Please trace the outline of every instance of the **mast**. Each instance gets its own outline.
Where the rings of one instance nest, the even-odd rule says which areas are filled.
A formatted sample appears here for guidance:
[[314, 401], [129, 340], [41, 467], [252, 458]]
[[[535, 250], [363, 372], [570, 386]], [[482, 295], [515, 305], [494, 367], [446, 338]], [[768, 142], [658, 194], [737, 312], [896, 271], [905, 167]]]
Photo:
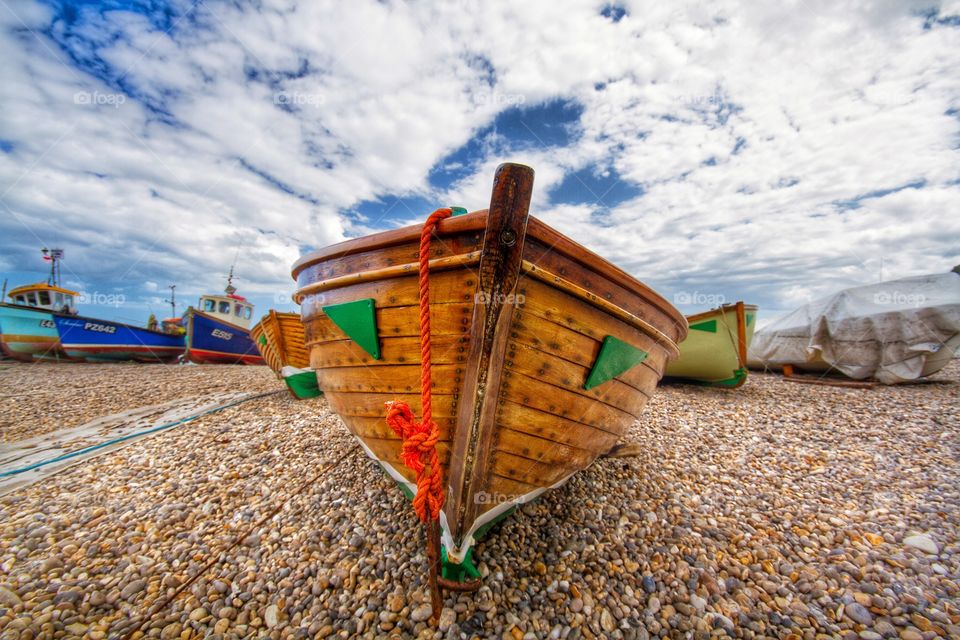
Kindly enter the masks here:
[[227, 285], [225, 289], [226, 295], [234, 295], [237, 289], [232, 285], [232, 281], [234, 276], [234, 265], [232, 265], [229, 272], [227, 281]]
[[60, 287], [60, 262], [64, 256], [64, 250], [60, 249], [47, 249], [45, 246], [41, 251], [44, 260], [51, 263], [50, 273], [48, 277], [47, 284], [51, 286]]
[[171, 291], [171, 295], [169, 299], [165, 300], [165, 302], [170, 303], [172, 311], [171, 318], [176, 318], [176, 303], [175, 294], [176, 284], [172, 284], [167, 286]]
[[233, 262], [230, 268], [227, 280], [227, 285], [225, 291], [228, 296], [234, 295], [237, 290], [232, 284], [232, 282], [234, 275], [234, 269], [238, 259], [239, 255], [239, 248], [238, 248]]

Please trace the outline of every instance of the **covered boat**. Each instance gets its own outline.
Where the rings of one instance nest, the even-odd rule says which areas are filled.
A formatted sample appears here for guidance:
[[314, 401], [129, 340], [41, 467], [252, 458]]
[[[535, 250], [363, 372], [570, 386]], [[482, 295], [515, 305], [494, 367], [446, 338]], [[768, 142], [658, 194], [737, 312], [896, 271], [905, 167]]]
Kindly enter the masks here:
[[920, 276], [850, 288], [807, 304], [777, 319], [756, 332], [750, 352], [751, 367], [781, 369], [787, 364], [795, 370], [818, 373], [837, 373], [858, 380], [874, 379], [885, 384], [905, 382], [934, 374], [947, 364], [960, 346], [960, 275], [955, 267], [953, 272]]
[[299, 313], [281, 312], [270, 310], [251, 330], [251, 336], [266, 363], [287, 385], [294, 397], [302, 399], [321, 395], [316, 376], [310, 365], [304, 341], [304, 329]]
[[198, 310], [190, 306], [184, 315], [184, 325], [186, 341], [185, 359], [198, 364], [252, 364], [263, 365], [264, 361], [250, 336], [249, 328], [254, 307], [247, 299], [236, 294], [236, 289], [232, 284], [233, 273], [231, 268], [225, 293], [221, 295], [201, 295]]
[[[385, 422], [385, 413], [404, 401], [417, 416], [422, 415], [424, 393], [437, 429], [435, 451], [443, 480], [440, 492], [444, 573], [455, 578], [475, 575], [470, 560], [471, 545], [486, 527], [518, 506], [561, 484], [613, 448], [640, 414], [687, 330], [686, 320], [672, 305], [638, 280], [528, 214], [534, 171], [522, 165], [506, 164], [497, 169], [489, 209], [448, 217], [433, 226], [416, 225], [339, 243], [301, 258], [293, 267], [311, 363], [326, 398], [369, 455], [412, 494], [421, 476], [406, 466], [409, 440]], [[424, 351], [432, 371], [422, 372]], [[426, 347], [420, 338], [427, 325]]]
[[680, 357], [667, 365], [666, 376], [714, 386], [735, 388], [745, 384], [747, 377], [747, 355], [756, 324], [757, 306], [739, 302], [686, 317], [690, 330], [686, 339], [679, 345]]

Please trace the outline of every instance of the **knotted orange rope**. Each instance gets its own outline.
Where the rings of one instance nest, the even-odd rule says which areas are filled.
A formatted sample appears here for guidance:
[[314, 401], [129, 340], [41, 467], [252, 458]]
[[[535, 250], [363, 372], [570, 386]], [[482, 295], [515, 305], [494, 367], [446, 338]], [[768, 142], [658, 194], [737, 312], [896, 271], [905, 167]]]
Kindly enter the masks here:
[[442, 470], [436, 448], [439, 437], [439, 430], [432, 418], [432, 404], [431, 393], [432, 381], [431, 366], [429, 284], [429, 253], [433, 229], [444, 219], [452, 215], [452, 209], [442, 207], [429, 216], [422, 229], [419, 253], [419, 312], [421, 359], [421, 388], [422, 422], [416, 422], [412, 411], [406, 403], [398, 401], [387, 402], [386, 422], [403, 441], [401, 455], [404, 464], [416, 473], [417, 491], [412, 504], [422, 523], [438, 519], [445, 499]]

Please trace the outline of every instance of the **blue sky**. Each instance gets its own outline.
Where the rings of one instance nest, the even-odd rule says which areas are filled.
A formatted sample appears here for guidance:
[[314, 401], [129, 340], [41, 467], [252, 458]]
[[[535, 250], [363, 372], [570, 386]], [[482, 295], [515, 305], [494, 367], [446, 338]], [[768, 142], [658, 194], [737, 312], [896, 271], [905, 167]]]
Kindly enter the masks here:
[[762, 7], [752, 3], [568, 2], [483, 3], [315, 2], [0, 2], [0, 271], [12, 286], [44, 277], [41, 246], [65, 248], [64, 280], [94, 299], [122, 295], [123, 305], [86, 305], [86, 313], [136, 322], [165, 311], [166, 285], [177, 282], [179, 299], [192, 303], [201, 292], [220, 290], [235, 258], [238, 287], [264, 312], [270, 307], [291, 308], [289, 266], [305, 251], [350, 237], [420, 221], [439, 204], [486, 207], [494, 167], [505, 160], [529, 163], [537, 172], [532, 213], [650, 284], [689, 314], [721, 300], [758, 302], [767, 318], [843, 287], [949, 269], [960, 261], [960, 73], [960, 3], [881, 1], [854, 4], [808, 0]]

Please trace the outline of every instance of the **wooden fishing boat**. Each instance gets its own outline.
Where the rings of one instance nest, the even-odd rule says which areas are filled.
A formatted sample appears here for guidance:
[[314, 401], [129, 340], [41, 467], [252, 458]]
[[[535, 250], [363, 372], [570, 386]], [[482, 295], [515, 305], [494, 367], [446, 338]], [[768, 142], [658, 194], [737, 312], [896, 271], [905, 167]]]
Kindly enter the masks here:
[[244, 364], [263, 365], [264, 361], [250, 335], [249, 327], [254, 307], [247, 299], [236, 294], [236, 289], [232, 284], [233, 273], [231, 269], [224, 295], [205, 295], [200, 298], [199, 310], [190, 306], [185, 313], [183, 323], [185, 331], [186, 347], [184, 359], [199, 364]]
[[[442, 537], [445, 575], [456, 579], [475, 575], [470, 558], [471, 546], [489, 525], [519, 505], [562, 483], [612, 449], [637, 419], [687, 330], [686, 320], [672, 305], [638, 280], [528, 214], [534, 171], [522, 165], [504, 164], [497, 169], [489, 209], [445, 218], [426, 238], [429, 293], [429, 331], [432, 417], [438, 428], [436, 450], [443, 477]], [[385, 423], [385, 402], [404, 401], [421, 416], [421, 329], [419, 268], [421, 224], [339, 243], [301, 258], [293, 267], [311, 363], [327, 399], [369, 456], [380, 462], [389, 474], [412, 493], [418, 475], [405, 466], [400, 448], [407, 442]]]
[[321, 394], [314, 371], [310, 368], [309, 355], [305, 347], [303, 325], [299, 313], [281, 312], [270, 310], [251, 330], [250, 335], [267, 364], [287, 385], [294, 397], [301, 399], [320, 396]]
[[708, 385], [735, 388], [745, 384], [748, 375], [747, 354], [753, 335], [756, 323], [757, 306], [738, 302], [686, 317], [690, 330], [686, 339], [679, 344], [680, 357], [667, 365], [666, 376]]

